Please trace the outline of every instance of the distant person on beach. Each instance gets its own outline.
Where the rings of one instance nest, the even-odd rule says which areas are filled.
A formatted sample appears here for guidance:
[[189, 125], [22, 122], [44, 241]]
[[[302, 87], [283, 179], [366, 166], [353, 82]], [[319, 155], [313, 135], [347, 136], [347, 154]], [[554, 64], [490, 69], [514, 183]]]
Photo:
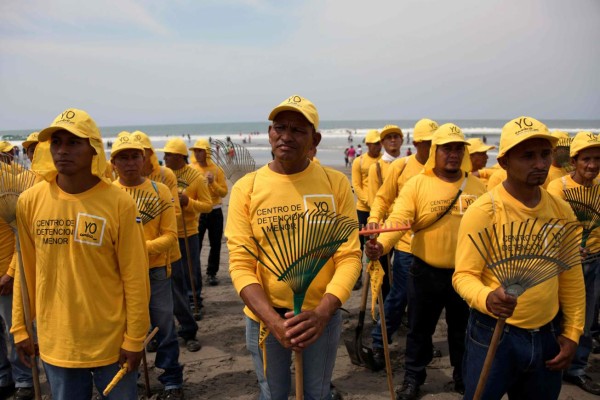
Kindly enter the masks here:
[[134, 135], [129, 134], [117, 138], [113, 144], [110, 156], [111, 163], [118, 173], [118, 178], [112, 184], [130, 193], [137, 190], [140, 195], [132, 195], [138, 205], [140, 211], [144, 210], [144, 204], [156, 205], [161, 202], [167, 207], [155, 216], [152, 212], [145, 214], [150, 220], [143, 221], [144, 232], [149, 260], [150, 300], [149, 309], [151, 326], [160, 328], [155, 336], [157, 344], [155, 366], [164, 371], [158, 378], [164, 387], [163, 391], [159, 394], [159, 398], [175, 399], [183, 399], [183, 367], [179, 362], [179, 346], [173, 316], [173, 300], [170, 273], [168, 266], [168, 253], [177, 240], [177, 224], [173, 198], [168, 186], [148, 179], [142, 175], [145, 159], [145, 150], [141, 142], [136, 140]]
[[[173, 312], [179, 323], [177, 334], [184, 341], [187, 351], [196, 352], [201, 349], [201, 345], [197, 338], [198, 327], [193, 314], [188, 298], [184, 276], [187, 272], [187, 265], [183, 265], [181, 261], [182, 257], [178, 241], [170, 247], [168, 254], [167, 264], [171, 268], [171, 284], [173, 300]], [[134, 131], [130, 135], [142, 144], [145, 150], [144, 167], [142, 171], [142, 175], [153, 181], [160, 182], [168, 187], [172, 196], [177, 221], [181, 219], [181, 207], [179, 201], [179, 192], [177, 182], [177, 178], [171, 169], [161, 165], [149, 138], [144, 132]], [[155, 352], [158, 347], [158, 341], [154, 340], [147, 346], [147, 351]]]
[[345, 166], [346, 168], [350, 165], [349, 160], [348, 151], [349, 153], [349, 148], [347, 148], [344, 150], [344, 154]]
[[206, 139], [198, 139], [190, 149], [193, 152], [195, 161], [191, 165], [202, 173], [206, 179], [212, 202], [212, 211], [208, 213], [201, 213], [199, 221], [199, 252], [201, 253], [203, 240], [206, 232], [208, 231], [208, 235], [210, 247], [206, 271], [207, 275], [206, 280], [210, 286], [216, 286], [219, 282], [217, 276], [219, 270], [221, 246], [221, 242], [223, 234], [223, 223], [224, 219], [222, 209], [222, 199], [227, 195], [228, 191], [225, 175], [222, 169], [213, 163], [210, 156], [211, 150], [210, 145]]
[[[418, 398], [420, 386], [424, 384], [427, 375], [426, 368], [433, 358], [432, 337], [443, 309], [449, 330], [447, 334], [450, 355], [450, 362], [454, 369], [452, 374], [455, 392], [464, 393], [462, 366], [466, 325], [469, 311], [466, 304], [452, 287], [452, 276], [455, 266], [454, 258], [459, 226], [463, 214], [471, 202], [486, 192], [483, 184], [469, 173], [471, 169], [470, 160], [466, 152], [467, 142], [461, 129], [456, 125], [449, 123], [441, 126], [434, 133], [429, 156], [422, 173], [408, 180], [401, 191], [388, 222], [403, 224], [410, 222], [414, 233], [411, 244], [413, 260], [408, 277], [408, 308], [409, 328], [406, 345], [404, 382], [397, 392], [397, 400], [412, 400]], [[376, 244], [367, 243], [364, 250], [371, 260], [388, 252], [406, 231], [380, 234]]]
[[[148, 258], [142, 225], [135, 202], [128, 194], [105, 180], [106, 160], [100, 132], [91, 117], [80, 109], [66, 109], [48, 127], [39, 133], [38, 156], [32, 168], [46, 178], [22, 194], [18, 201], [17, 220], [27, 287], [31, 302], [31, 314], [36, 321], [40, 355], [54, 399], [91, 399], [93, 384], [101, 393], [125, 362], [128, 371], [107, 398], [137, 400], [137, 370], [142, 356], [143, 342], [149, 328], [149, 303]], [[25, 329], [20, 277], [17, 271], [14, 287], [12, 332], [22, 361], [29, 366], [33, 342]]]
[[348, 161], [351, 166], [356, 156], [356, 149], [352, 146], [354, 145], [350, 145], [350, 146], [348, 149]]
[[[408, 157], [396, 159], [390, 165], [382, 186], [378, 190], [370, 207], [370, 215], [367, 223], [377, 226], [385, 221], [393, 209], [394, 204], [406, 182], [413, 177], [419, 174], [423, 169], [428, 159], [433, 135], [438, 127], [437, 122], [429, 119], [421, 119], [416, 124], [413, 132], [414, 144], [417, 150], [415, 154]], [[392, 283], [384, 304], [387, 333], [389, 339], [398, 330], [405, 315], [408, 300], [407, 295], [407, 284], [409, 269], [413, 261], [411, 246], [412, 234], [408, 232], [394, 245], [392, 269]], [[373, 353], [377, 368], [382, 369], [385, 365], [383, 342], [380, 320], [372, 330]], [[441, 356], [439, 350], [434, 348], [434, 356]]]
[[487, 183], [490, 175], [491, 175], [489, 171], [495, 171], [492, 169], [487, 169], [486, 166], [488, 159], [487, 151], [497, 148], [494, 146], [489, 146], [484, 143], [481, 139], [477, 138], [468, 139], [470, 146], [468, 147], [469, 155], [471, 160], [472, 168], [472, 174], [480, 179], [483, 184], [487, 186]]
[[[541, 188], [551, 163], [552, 148], [559, 139], [552, 136], [544, 124], [532, 117], [520, 117], [507, 122], [501, 130], [498, 161], [507, 174], [507, 179], [469, 206], [461, 222], [456, 249], [456, 270], [453, 277], [453, 286], [470, 307], [470, 312], [464, 360], [465, 400], [473, 398], [497, 319], [505, 317], [506, 321], [481, 399], [500, 399], [507, 393], [509, 398], [530, 399], [559, 399], [563, 373], [576, 353], [577, 343], [584, 328], [585, 290], [581, 267], [567, 270], [527, 290], [516, 298], [508, 294], [482, 258], [468, 236], [476, 236], [485, 229], [528, 220], [536, 220], [528, 234], [536, 237], [542, 224], [557, 217], [565, 222], [577, 220], [569, 205]], [[529, 246], [528, 241], [513, 235], [499, 235], [498, 247]], [[560, 240], [561, 245], [569, 240], [568, 236]]]
[[[242, 245], [259, 254], [254, 238], [262, 245], [268, 247], [263, 229], [269, 228], [272, 221], [290, 220], [307, 211], [326, 208], [356, 221], [353, 195], [346, 176], [339, 172], [308, 161], [309, 149], [316, 147], [321, 139], [318, 129], [319, 117], [315, 106], [308, 100], [299, 96], [292, 96], [270, 111], [269, 120], [273, 121], [269, 129], [269, 139], [275, 159], [267, 165], [243, 177], [233, 186], [225, 232], [228, 239], [230, 270], [233, 284], [246, 306], [246, 345], [252, 356], [261, 392], [260, 399], [287, 399], [290, 393], [291, 378], [290, 373], [292, 350], [303, 354], [304, 398], [309, 399], [329, 399], [333, 397], [330, 385], [342, 327], [341, 306], [349, 297], [360, 270], [360, 253], [358, 233], [354, 232], [320, 271], [311, 285], [304, 302], [303, 311], [294, 317], [293, 310], [293, 294], [289, 287], [250, 255]], [[264, 341], [262, 331], [268, 333]]]
[[359, 157], [362, 155], [362, 148], [360, 144], [358, 146], [357, 144], [356, 152], [356, 156]]

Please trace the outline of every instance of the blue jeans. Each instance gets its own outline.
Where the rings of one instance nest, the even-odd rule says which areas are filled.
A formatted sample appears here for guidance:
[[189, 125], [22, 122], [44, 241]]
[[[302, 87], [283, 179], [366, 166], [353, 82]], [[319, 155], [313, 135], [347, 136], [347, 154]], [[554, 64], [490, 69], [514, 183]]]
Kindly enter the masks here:
[[171, 283], [173, 299], [173, 313], [177, 319], [180, 325], [178, 335], [179, 336], [186, 340], [195, 339], [198, 328], [197, 324], [193, 316], [185, 289], [185, 285], [184, 278], [185, 272], [180, 260], [171, 263]]
[[219, 269], [221, 246], [221, 242], [223, 235], [223, 213], [221, 208], [215, 208], [209, 214], [201, 213], [199, 220], [199, 233], [198, 237], [199, 247], [199, 253], [201, 252], [203, 239], [207, 229], [210, 247], [206, 271], [208, 275], [216, 275]]
[[[200, 249], [199, 245], [198, 234], [195, 234], [188, 237], [188, 242], [191, 262], [194, 287], [196, 292], [196, 298], [198, 302], [198, 307], [201, 308], [202, 304], [201, 292], [202, 290], [202, 283], [200, 263]], [[179, 238], [179, 246], [182, 257], [180, 261], [184, 272], [183, 276], [186, 292], [189, 298], [192, 299], [193, 297], [186, 251], [185, 240], [184, 238]]]
[[[267, 373], [265, 378], [263, 371], [263, 356], [262, 351], [258, 345], [259, 329], [259, 323], [246, 317], [246, 345], [252, 356], [261, 392], [259, 400], [287, 400], [290, 392], [291, 378], [290, 368], [292, 360], [292, 351], [284, 348], [271, 333], [265, 342], [267, 357]], [[332, 317], [319, 339], [303, 351], [304, 396], [306, 400], [331, 399], [331, 382], [341, 330], [342, 320], [339, 309]]]
[[[507, 392], [509, 399], [538, 400], [549, 400], [558, 398], [561, 388], [562, 371], [551, 371], [545, 367], [545, 362], [555, 357], [560, 350], [556, 337], [561, 333], [557, 317], [555, 320], [536, 330], [528, 330], [515, 327], [507, 324], [502, 334], [482, 398], [488, 400], [501, 399]], [[474, 394], [497, 320], [489, 316], [472, 309], [470, 314], [465, 341], [466, 348], [463, 363], [463, 372], [465, 388], [465, 400], [471, 399]]]
[[588, 364], [588, 359], [592, 349], [592, 341], [591, 326], [592, 328], [596, 304], [596, 295], [595, 288], [596, 282], [600, 275], [597, 270], [600, 269], [600, 258], [591, 262], [587, 262], [582, 265], [586, 295], [586, 306], [584, 332], [580, 338], [578, 347], [572, 363], [565, 373], [571, 376], [581, 376], [585, 375], [585, 369]]
[[120, 369], [118, 363], [116, 363], [101, 367], [87, 368], [65, 368], [56, 366], [43, 362], [44, 367], [51, 390], [53, 400], [84, 400], [92, 398], [92, 391], [94, 384], [100, 394], [102, 399], [115, 400], [137, 400], [137, 371], [132, 371], [126, 374], [106, 397], [102, 396], [101, 394], [111, 381]]
[[[392, 266], [393, 270], [393, 279], [392, 286], [384, 302], [384, 309], [388, 340], [391, 344], [391, 336], [399, 329], [407, 304], [407, 288], [408, 272], [413, 260], [413, 254], [401, 251], [394, 250], [394, 257]], [[381, 329], [381, 321], [378, 322], [372, 331], [372, 346], [375, 348], [383, 348], [383, 339]]]
[[12, 325], [12, 308], [13, 294], [0, 296], [0, 319], [4, 321], [4, 330], [0, 329], [0, 387], [9, 385], [14, 382], [15, 387], [33, 387], [32, 373], [31, 369], [25, 366], [20, 360], [16, 352], [13, 335], [9, 333]]
[[155, 337], [158, 343], [155, 361], [156, 366], [164, 371], [158, 378], [160, 382], [164, 385], [166, 390], [171, 389], [181, 388], [183, 380], [182, 372], [184, 367], [179, 363], [179, 347], [173, 317], [173, 301], [171, 285], [171, 279], [167, 276], [166, 267], [151, 268], [149, 274], [150, 278], [151, 294], [149, 306], [150, 318], [152, 327], [158, 327], [159, 329]]

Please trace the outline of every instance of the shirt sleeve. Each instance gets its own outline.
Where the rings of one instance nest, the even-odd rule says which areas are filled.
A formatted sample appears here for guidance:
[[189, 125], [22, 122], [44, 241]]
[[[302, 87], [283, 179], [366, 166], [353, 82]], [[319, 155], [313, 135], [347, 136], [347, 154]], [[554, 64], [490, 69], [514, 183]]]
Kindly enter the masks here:
[[358, 157], [353, 161], [352, 166], [351, 179], [352, 177], [352, 186], [357, 197], [362, 203], [368, 204], [368, 199], [367, 188], [363, 186], [363, 179], [361, 171], [361, 164], [362, 156]]
[[209, 184], [209, 191], [217, 196], [222, 198], [226, 196], [228, 192], [228, 188], [226, 182], [225, 176], [223, 171], [220, 167], [216, 166], [216, 171], [214, 179], [212, 184]]
[[368, 222], [373, 222], [378, 223], [384, 220], [390, 208], [398, 194], [398, 180], [400, 176], [400, 173], [405, 163], [404, 161], [394, 161], [390, 166], [388, 173], [381, 187], [376, 191], [370, 204], [371, 208]]
[[[386, 221], [392, 224], [398, 224], [402, 225], [408, 223], [412, 224], [416, 217], [416, 187], [413, 183], [417, 180], [413, 179], [402, 188], [396, 201], [392, 212]], [[394, 232], [387, 232], [382, 234], [378, 237], [378, 241], [383, 245], [384, 250], [384, 254], [389, 252], [407, 231], [398, 231]]]
[[169, 189], [165, 186], [159, 184], [159, 193], [160, 199], [170, 205], [160, 214], [159, 229], [160, 235], [152, 240], [147, 240], [146, 244], [149, 256], [165, 253], [170, 249], [177, 240], [177, 225], [174, 205], [174, 200], [171, 195]]
[[212, 201], [208, 187], [208, 185], [205, 177], [199, 174], [198, 178], [194, 181], [192, 185], [186, 189], [189, 199], [189, 204], [188, 204], [195, 213], [210, 213], [212, 210]]

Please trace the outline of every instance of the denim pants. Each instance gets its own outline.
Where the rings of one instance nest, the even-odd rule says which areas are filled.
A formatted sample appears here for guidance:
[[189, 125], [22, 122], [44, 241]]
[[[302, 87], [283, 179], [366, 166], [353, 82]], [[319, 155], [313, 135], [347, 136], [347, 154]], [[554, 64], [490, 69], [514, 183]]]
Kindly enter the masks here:
[[[407, 304], [407, 289], [408, 271], [413, 261], [413, 257], [411, 253], [395, 250], [392, 266], [393, 272], [393, 279], [392, 286], [385, 300], [384, 305], [385, 319], [389, 344], [392, 341], [391, 336], [399, 329]], [[371, 332], [372, 336], [372, 346], [375, 348], [383, 348], [383, 340], [381, 328], [381, 321], [378, 321]]]
[[[258, 342], [260, 324], [247, 317], [246, 322], [246, 342], [247, 348], [251, 353], [260, 388], [260, 400], [287, 400], [290, 392], [291, 378], [290, 368], [292, 360], [292, 350], [285, 349], [271, 333], [265, 340], [267, 359], [267, 371], [266, 378], [263, 372], [263, 354]], [[330, 399], [332, 391], [330, 387], [342, 325], [341, 313], [339, 309], [332, 317], [319, 339], [303, 351], [304, 396], [306, 400]]]
[[115, 400], [137, 400], [137, 371], [132, 371], [126, 374], [106, 397], [101, 395], [103, 391], [108, 385], [120, 369], [118, 363], [114, 363], [106, 366], [90, 368], [66, 368], [56, 366], [43, 362], [44, 367], [51, 390], [53, 400], [86, 400], [92, 398], [93, 385], [95, 385], [102, 399]]
[[586, 306], [584, 332], [580, 338], [578, 347], [572, 363], [565, 373], [571, 376], [581, 376], [585, 375], [585, 369], [588, 364], [588, 359], [592, 349], [592, 337], [591, 328], [593, 324], [596, 305], [596, 294], [595, 290], [596, 282], [600, 276], [598, 270], [600, 267], [600, 258], [591, 262], [587, 262], [582, 265], [585, 286], [586, 298]]
[[[202, 278], [201, 274], [198, 234], [195, 234], [188, 237], [189, 253], [192, 269], [193, 282], [196, 293], [196, 298], [198, 302], [198, 307], [202, 308], [202, 299], [201, 295], [202, 287]], [[183, 277], [186, 291], [190, 301], [193, 297], [186, 251], [185, 240], [184, 238], [179, 238], [179, 246], [182, 257], [180, 261], [184, 272]]]
[[155, 336], [158, 343], [158, 347], [156, 353], [155, 366], [165, 371], [158, 378], [160, 382], [164, 385], [166, 390], [171, 389], [181, 388], [183, 380], [183, 367], [179, 362], [179, 347], [173, 317], [173, 301], [171, 285], [171, 280], [167, 275], [166, 267], [151, 268], [149, 272], [150, 279], [151, 295], [149, 307], [151, 326], [160, 328]]
[[[545, 367], [545, 362], [555, 357], [561, 349], [556, 339], [560, 332], [558, 317], [555, 320], [538, 329], [532, 330], [522, 329], [507, 324], [500, 339], [499, 344], [487, 381], [482, 398], [488, 400], [501, 399], [507, 392], [509, 399], [538, 400], [546, 400], [557, 399], [560, 394], [562, 371], [551, 371]], [[466, 339], [466, 347], [463, 366], [465, 393], [464, 399], [471, 399], [474, 394], [497, 320], [489, 316], [472, 309], [469, 320]]]
[[224, 221], [222, 209], [218, 207], [207, 214], [200, 214], [199, 223], [199, 254], [202, 250], [202, 243], [207, 229], [210, 247], [206, 271], [207, 275], [215, 276], [219, 270], [221, 246], [221, 242], [223, 235], [223, 225]]
[[462, 380], [462, 362], [464, 351], [464, 341], [469, 312], [468, 306], [464, 301], [455, 291], [452, 285], [452, 275], [455, 269], [445, 269], [432, 267], [413, 255], [413, 263], [410, 268], [408, 279], [408, 307], [409, 329], [407, 336], [405, 356], [405, 381], [411, 381], [419, 385], [423, 384], [426, 377], [426, 368], [433, 358], [433, 349], [432, 338], [442, 311], [445, 307], [445, 315], [448, 328], [447, 337], [451, 364], [454, 368], [453, 373], [453, 380], [458, 381]]
[[195, 339], [198, 327], [191, 310], [184, 284], [184, 270], [180, 260], [171, 263], [171, 281], [173, 305], [173, 312], [179, 323], [179, 327], [178, 336], [179, 336], [186, 340]]
[[16, 388], [23, 387], [33, 387], [32, 373], [31, 368], [26, 367], [20, 360], [16, 352], [13, 335], [9, 333], [12, 325], [12, 310], [13, 294], [0, 296], [0, 318], [4, 323], [4, 329], [0, 329], [0, 387], [6, 386], [14, 382]]

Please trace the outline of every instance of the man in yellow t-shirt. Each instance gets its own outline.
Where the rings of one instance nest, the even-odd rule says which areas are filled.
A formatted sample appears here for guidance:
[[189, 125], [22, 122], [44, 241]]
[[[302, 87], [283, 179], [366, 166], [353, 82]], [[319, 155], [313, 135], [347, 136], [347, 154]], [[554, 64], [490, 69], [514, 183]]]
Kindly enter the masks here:
[[[574, 222], [575, 215], [567, 203], [547, 193], [541, 186], [546, 179], [552, 156], [552, 147], [558, 140], [549, 133], [545, 125], [531, 117], [520, 117], [505, 123], [501, 133], [498, 160], [508, 177], [469, 207], [460, 225], [456, 255], [456, 270], [453, 277], [453, 285], [471, 308], [464, 360], [465, 400], [473, 397], [491, 338], [498, 318], [506, 318], [506, 324], [482, 395], [483, 399], [500, 399], [505, 394], [525, 399], [557, 399], [560, 392], [562, 370], [567, 368], [576, 350], [583, 327], [585, 296], [581, 268], [572, 268], [527, 290], [517, 298], [507, 294], [491, 270], [487, 266], [468, 236], [477, 237], [482, 230], [506, 224], [536, 219], [531, 236], [536, 236], [541, 225], [551, 219], [557, 218]], [[504, 235], [498, 246], [515, 246], [515, 235]]]
[[[107, 399], [137, 399], [137, 370], [142, 354], [143, 342], [149, 327], [149, 297], [148, 260], [143, 229], [136, 205], [131, 196], [103, 179], [106, 163], [100, 132], [95, 123], [86, 112], [76, 109], [67, 109], [58, 116], [49, 127], [40, 132], [38, 148], [34, 156], [33, 169], [46, 179], [22, 194], [18, 200], [17, 221], [32, 318], [36, 321], [40, 354], [54, 399], [91, 399], [93, 383], [101, 393], [119, 369], [126, 363], [128, 372]], [[17, 269], [13, 302], [13, 332], [19, 354], [27, 365], [32, 347], [32, 340], [25, 327], [19, 273]], [[41, 146], [50, 150], [40, 151]]]
[[112, 146], [111, 162], [119, 177], [112, 184], [125, 190], [132, 195], [136, 202], [143, 220], [144, 231], [149, 258], [150, 300], [149, 308], [151, 325], [159, 329], [156, 335], [157, 343], [155, 366], [164, 371], [157, 379], [165, 386], [159, 397], [174, 400], [183, 398], [183, 367], [179, 362], [179, 346], [173, 318], [173, 305], [170, 272], [168, 268], [168, 253], [173, 244], [177, 242], [177, 225], [173, 198], [169, 189], [161, 183], [152, 181], [142, 176], [144, 164], [144, 148], [140, 142], [134, 139], [133, 135], [118, 136]]
[[[407, 181], [394, 205], [394, 209], [387, 222], [403, 224], [410, 221], [414, 234], [411, 244], [413, 259], [408, 279], [408, 307], [409, 329], [406, 346], [404, 383], [397, 393], [397, 399], [406, 400], [417, 399], [420, 385], [425, 382], [427, 365], [431, 362], [433, 354], [432, 337], [442, 310], [445, 309], [446, 320], [448, 327], [448, 340], [455, 390], [460, 393], [464, 390], [462, 374], [462, 358], [464, 350], [464, 334], [468, 317], [468, 307], [453, 289], [451, 281], [455, 266], [454, 259], [459, 225], [464, 213], [473, 202], [486, 191], [483, 184], [475, 177], [470, 174], [471, 168], [470, 160], [466, 153], [468, 144], [461, 129], [456, 125], [449, 123], [441, 126], [434, 133], [429, 157], [423, 172]], [[376, 243], [369, 242], [365, 247], [367, 255], [372, 259], [391, 250], [398, 240], [406, 232], [393, 232], [380, 235]]]
[[194, 145], [189, 149], [193, 151], [193, 159], [192, 166], [202, 173], [206, 179], [212, 202], [212, 210], [208, 213], [201, 213], [199, 220], [199, 252], [201, 253], [204, 236], [207, 231], [210, 245], [210, 249], [206, 271], [207, 275], [207, 283], [212, 286], [218, 285], [218, 280], [216, 276], [219, 270], [221, 246], [221, 242], [223, 234], [223, 224], [222, 199], [227, 195], [228, 191], [224, 172], [221, 168], [213, 163], [210, 157], [211, 148], [207, 139], [198, 139]]
[[[274, 122], [269, 127], [269, 140], [275, 158], [272, 162], [240, 179], [232, 188], [225, 232], [230, 254], [230, 272], [233, 284], [246, 306], [246, 345], [252, 356], [261, 391], [261, 398], [287, 399], [290, 392], [291, 350], [303, 353], [304, 397], [314, 399], [331, 398], [332, 391], [330, 386], [342, 324], [340, 308], [349, 297], [360, 272], [360, 249], [357, 231], [353, 232], [347, 242], [343, 243], [314, 278], [306, 294], [302, 311], [296, 316], [293, 311], [293, 291], [245, 250], [244, 246], [258, 254], [256, 240], [264, 247], [268, 247], [264, 231], [280, 221], [294, 221], [301, 213], [313, 210], [326, 210], [357, 220], [353, 194], [346, 176], [339, 172], [309, 161], [308, 154], [322, 139], [318, 131], [319, 118], [315, 106], [308, 100], [299, 96], [291, 96], [272, 110], [268, 118]], [[261, 323], [270, 332], [264, 341], [264, 351], [259, 347]]]
[[26, 139], [22, 144], [29, 162], [33, 162], [34, 153], [38, 143], [38, 138], [39, 132], [31, 132]]
[[558, 130], [552, 132], [552, 135], [559, 139], [553, 150], [552, 163], [549, 169], [548, 176], [543, 185], [544, 188], [547, 188], [550, 182], [567, 174], [571, 168], [570, 161], [570, 147], [572, 139], [567, 132]]
[[[384, 222], [391, 211], [401, 189], [408, 180], [422, 171], [428, 159], [433, 135], [439, 126], [436, 122], [427, 118], [423, 118], [416, 123], [413, 130], [413, 141], [417, 151], [413, 155], [401, 158], [391, 163], [386, 177], [383, 184], [377, 193], [373, 202], [368, 222], [378, 224]], [[407, 286], [408, 272], [413, 260], [410, 247], [412, 234], [406, 233], [397, 243], [394, 249], [392, 268], [393, 281], [389, 292], [384, 304], [388, 341], [392, 338], [393, 333], [398, 330], [403, 319], [407, 305]], [[385, 366], [385, 362], [380, 319], [371, 332], [374, 358], [377, 368], [381, 369]], [[441, 357], [440, 350], [434, 348], [433, 352], [436, 357]]]
[[485, 168], [489, 157], [488, 158], [487, 151], [497, 148], [491, 145], [486, 145], [481, 139], [477, 138], [467, 139], [470, 144], [469, 149], [469, 154], [472, 166], [472, 173], [481, 180], [484, 185], [486, 185], [490, 175], [488, 171], [491, 169]]
[[[549, 193], [565, 200], [564, 190], [581, 187], [587, 188], [600, 184], [598, 177], [600, 169], [600, 136], [591, 132], [578, 132], [570, 144], [570, 163], [574, 170], [569, 174], [565, 175], [550, 182], [547, 189]], [[582, 268], [585, 285], [586, 301], [585, 322], [583, 334], [580, 338], [578, 347], [574, 358], [571, 364], [564, 374], [563, 379], [576, 385], [588, 392], [600, 396], [600, 385], [587, 375], [585, 370], [588, 365], [588, 361], [593, 345], [591, 330], [593, 324], [597, 298], [597, 293], [595, 289], [595, 283], [598, 278], [598, 271], [600, 267], [600, 259], [595, 260], [591, 257], [582, 263]], [[600, 232], [597, 227], [591, 234], [587, 242], [587, 248], [597, 249], [600, 242]]]

